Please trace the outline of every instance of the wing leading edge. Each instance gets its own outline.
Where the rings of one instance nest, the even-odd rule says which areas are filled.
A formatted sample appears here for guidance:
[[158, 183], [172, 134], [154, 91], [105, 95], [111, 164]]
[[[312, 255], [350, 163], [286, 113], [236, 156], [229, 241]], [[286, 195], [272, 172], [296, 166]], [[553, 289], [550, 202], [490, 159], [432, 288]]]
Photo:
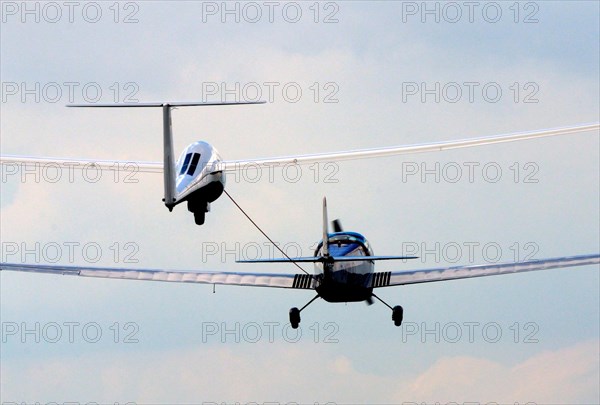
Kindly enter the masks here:
[[[222, 161], [215, 165], [214, 171], [234, 171], [252, 167], [274, 165], [297, 164], [308, 164], [372, 158], [446, 150], [517, 141], [553, 136], [572, 134], [596, 130], [600, 130], [600, 123], [588, 123], [556, 128], [506, 134], [457, 140], [376, 148], [345, 151], [253, 159]], [[157, 173], [163, 173], [163, 162], [111, 160], [73, 159], [25, 156], [4, 155], [0, 157], [0, 163], [9, 164], [56, 164], [61, 166], [77, 168], [84, 168], [94, 165], [101, 169], [114, 169], [116, 164], [121, 168], [125, 165], [135, 165], [132, 169], [142, 172]]]
[[572, 134], [600, 129], [600, 123], [589, 123], [564, 127], [512, 133], [474, 138], [409, 145], [335, 152], [323, 153], [245, 160], [223, 161], [220, 170], [233, 171], [251, 167], [285, 164], [307, 164], [384, 157], [407, 154], [431, 152], [479, 146], [525, 140], [553, 136]]
[[163, 162], [136, 161], [116, 160], [71, 159], [67, 158], [39, 157], [31, 156], [2, 155], [0, 161], [4, 165], [16, 164], [27, 165], [51, 165], [65, 168], [69, 170], [76, 169], [85, 169], [114, 170], [116, 169], [133, 172], [158, 173], [163, 173]]
[[376, 273], [382, 275], [374, 277], [373, 287], [383, 287], [432, 282], [489, 276], [534, 271], [599, 264], [600, 262], [600, 254], [583, 255], [534, 260], [522, 262], [448, 267], [407, 271], [399, 271]]
[[[172, 282], [214, 284], [303, 289], [315, 289], [315, 280], [312, 275], [238, 272], [180, 271], [157, 269], [135, 269], [100, 267], [65, 266], [57, 265], [24, 264], [0, 263], [0, 270], [80, 276], [87, 277]], [[372, 288], [469, 278], [580, 266], [600, 264], [600, 254], [583, 255], [498, 264], [447, 267], [406, 271], [380, 272], [374, 273]]]
[[157, 269], [135, 269], [100, 267], [65, 266], [57, 265], [23, 264], [0, 263], [0, 270], [68, 275], [103, 278], [137, 280], [191, 283], [216, 284], [281, 288], [312, 288], [311, 283], [305, 283], [300, 287], [297, 281], [299, 274], [293, 274], [254, 273], [244, 272], [220, 272], [198, 271], [180, 271]]

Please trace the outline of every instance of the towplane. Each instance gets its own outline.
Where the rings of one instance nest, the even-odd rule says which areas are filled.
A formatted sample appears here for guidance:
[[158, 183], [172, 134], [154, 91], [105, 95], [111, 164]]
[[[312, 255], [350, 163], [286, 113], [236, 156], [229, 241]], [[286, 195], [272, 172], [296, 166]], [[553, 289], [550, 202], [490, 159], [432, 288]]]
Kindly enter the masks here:
[[294, 307], [289, 310], [289, 320], [293, 329], [298, 328], [301, 319], [299, 313], [320, 297], [328, 302], [336, 303], [365, 301], [369, 305], [373, 303], [373, 298], [377, 299], [392, 311], [392, 320], [396, 326], [400, 326], [403, 319], [403, 307], [399, 305], [392, 307], [374, 293], [374, 289], [393, 286], [452, 280], [569, 267], [591, 265], [600, 263], [600, 254], [594, 254], [508, 263], [447, 267], [402, 271], [374, 272], [375, 261], [416, 259], [416, 256], [376, 256], [366, 238], [361, 233], [344, 231], [339, 220], [333, 221], [333, 233], [328, 232], [327, 200], [323, 198], [323, 238], [318, 244], [313, 257], [289, 257], [269, 259], [243, 260], [237, 262], [244, 263], [314, 263], [315, 273], [297, 274], [241, 272], [181, 271], [158, 269], [139, 269], [31, 264], [0, 263], [0, 270], [69, 275], [88, 277], [192, 283], [217, 284], [312, 290], [317, 294], [300, 309]]

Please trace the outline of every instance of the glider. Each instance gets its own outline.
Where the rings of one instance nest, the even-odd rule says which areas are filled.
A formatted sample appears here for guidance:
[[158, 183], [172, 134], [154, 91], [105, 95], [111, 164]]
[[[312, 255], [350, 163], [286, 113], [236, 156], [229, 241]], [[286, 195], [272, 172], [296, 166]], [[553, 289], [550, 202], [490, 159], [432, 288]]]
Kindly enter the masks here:
[[163, 141], [164, 157], [163, 162], [131, 161], [115, 161], [84, 159], [67, 159], [43, 157], [0, 155], [0, 164], [53, 164], [71, 168], [95, 166], [100, 169], [111, 169], [117, 165], [134, 165], [139, 172], [164, 173], [164, 204], [170, 211], [180, 203], [187, 202], [188, 210], [194, 214], [195, 224], [202, 225], [205, 221], [205, 214], [210, 211], [210, 204], [221, 196], [225, 188], [227, 173], [249, 168], [276, 167], [280, 165], [318, 163], [383, 157], [463, 148], [534, 139], [545, 137], [572, 134], [600, 129], [600, 123], [582, 124], [564, 127], [457, 140], [408, 145], [356, 150], [240, 160], [223, 160], [216, 148], [204, 141], [198, 141], [186, 146], [175, 164], [174, 157], [171, 112], [173, 108], [196, 106], [221, 106], [264, 103], [265, 102], [186, 102], [115, 104], [73, 104], [68, 107], [133, 108], [161, 108], [163, 117]]

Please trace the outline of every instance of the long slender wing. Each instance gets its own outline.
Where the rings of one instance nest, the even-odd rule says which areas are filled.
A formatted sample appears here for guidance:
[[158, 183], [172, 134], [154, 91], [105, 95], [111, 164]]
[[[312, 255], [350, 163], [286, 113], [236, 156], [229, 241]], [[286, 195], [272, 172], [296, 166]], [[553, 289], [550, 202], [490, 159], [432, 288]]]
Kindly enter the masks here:
[[133, 269], [119, 268], [49, 265], [0, 263], [0, 270], [5, 270], [25, 272], [44, 273], [90, 277], [139, 280], [191, 283], [218, 284], [283, 288], [297, 288], [310, 289], [314, 287], [310, 281], [300, 283], [301, 279], [308, 277], [312, 280], [312, 276], [297, 274], [286, 274], [235, 272], [184, 271], [178, 271], [158, 269]]
[[73, 169], [88, 169], [111, 170], [121, 170], [134, 172], [163, 173], [163, 162], [158, 162], [136, 161], [114, 160], [71, 159], [46, 157], [23, 156], [7, 155], [1, 155], [0, 162], [3, 165], [17, 164], [48, 166], [56, 166], [70, 170]]
[[[262, 158], [257, 159], [224, 161], [219, 164], [215, 165], [215, 170], [235, 171], [250, 167], [265, 165], [308, 164], [320, 162], [330, 162], [392, 156], [397, 155], [438, 151], [516, 141], [552, 136], [572, 134], [600, 129], [600, 123], [589, 123], [557, 128], [465, 139], [458, 140], [409, 145], [335, 152]], [[163, 162], [157, 162], [114, 160], [72, 159], [26, 156], [4, 155], [0, 157], [0, 164], [56, 164], [66, 167], [84, 168], [88, 165], [95, 165], [99, 168], [105, 170], [127, 167], [141, 172], [162, 173], [163, 169]], [[159, 103], [149, 103], [154, 105]]]
[[497, 264], [476, 265], [437, 268], [408, 271], [380, 272], [375, 274], [372, 285], [374, 288], [392, 286], [451, 280], [516, 273], [523, 272], [580, 266], [597, 264], [600, 263], [600, 254], [585, 255], [534, 260], [529, 261]]
[[242, 169], [249, 166], [254, 167], [264, 165], [309, 164], [321, 162], [330, 162], [392, 156], [397, 155], [447, 150], [509, 142], [590, 131], [600, 129], [600, 123], [590, 123], [564, 127], [522, 132], [458, 140], [399, 146], [327, 153], [323, 153], [245, 160], [235, 160], [222, 162], [224, 170], [231, 171]]

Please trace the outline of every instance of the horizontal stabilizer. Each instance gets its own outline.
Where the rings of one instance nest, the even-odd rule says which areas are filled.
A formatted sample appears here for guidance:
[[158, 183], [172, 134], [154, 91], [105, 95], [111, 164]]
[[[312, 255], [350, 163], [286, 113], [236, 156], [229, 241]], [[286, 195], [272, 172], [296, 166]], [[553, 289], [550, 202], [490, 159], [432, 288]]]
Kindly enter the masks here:
[[393, 260], [401, 260], [416, 259], [419, 257], [413, 256], [336, 256], [331, 256], [327, 257], [307, 257], [283, 258], [266, 259], [244, 260], [235, 261], [238, 263], [274, 263], [297, 262], [314, 262], [312, 263], [327, 261], [343, 262], [366, 261]]
[[248, 102], [158, 102], [136, 103], [100, 103], [94, 104], [90, 103], [86, 104], [67, 104], [66, 107], [100, 107], [107, 108], [130, 107], [161, 107], [165, 106], [176, 107], [199, 106], [215, 106], [234, 105], [257, 104], [264, 104], [266, 101], [250, 101]]
[[284, 258], [262, 259], [240, 260], [235, 261], [238, 263], [277, 263], [296, 262], [301, 263], [303, 262], [308, 263], [321, 262], [323, 259], [319, 257], [294, 257], [290, 258]]

